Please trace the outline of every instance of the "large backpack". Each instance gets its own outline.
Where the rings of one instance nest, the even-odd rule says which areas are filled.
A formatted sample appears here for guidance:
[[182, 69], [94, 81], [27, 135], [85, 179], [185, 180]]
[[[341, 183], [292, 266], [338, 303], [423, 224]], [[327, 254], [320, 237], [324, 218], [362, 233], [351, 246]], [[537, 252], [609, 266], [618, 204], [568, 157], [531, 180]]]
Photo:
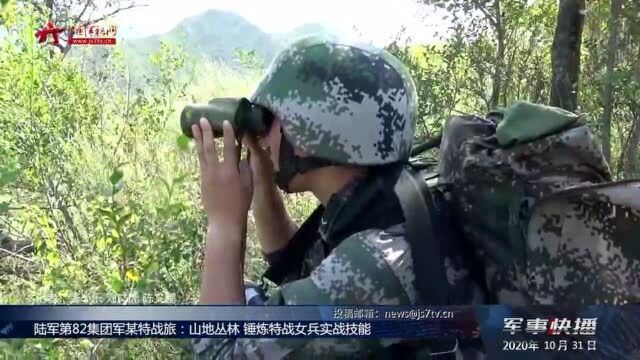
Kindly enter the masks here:
[[[561, 109], [517, 101], [508, 108], [493, 112], [486, 116], [454, 116], [447, 120], [442, 134], [436, 180], [427, 185], [425, 172], [415, 160], [401, 176], [396, 187], [405, 215], [414, 263], [415, 281], [424, 303], [456, 303], [455, 296], [441, 290], [447, 286], [445, 263], [433, 259], [443, 259], [442, 244], [464, 241], [464, 248], [470, 247], [482, 269], [480, 279], [489, 297], [486, 302], [515, 305], [538, 304], [620, 304], [640, 302], [640, 180], [612, 182], [609, 169], [591, 131], [579, 116]], [[462, 235], [450, 240], [451, 230], [437, 224], [458, 224]], [[444, 202], [449, 210], [444, 216], [438, 202]]]

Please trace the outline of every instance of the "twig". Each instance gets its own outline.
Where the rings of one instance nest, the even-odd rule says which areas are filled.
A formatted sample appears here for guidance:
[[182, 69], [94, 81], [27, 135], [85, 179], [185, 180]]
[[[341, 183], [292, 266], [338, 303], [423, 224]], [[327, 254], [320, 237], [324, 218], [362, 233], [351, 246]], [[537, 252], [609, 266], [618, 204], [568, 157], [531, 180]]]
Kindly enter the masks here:
[[86, 26], [95, 23], [99, 22], [120, 12], [120, 11], [127, 10], [138, 7], [145, 7], [149, 5], [147, 4], [135, 4], [135, 3], [125, 7], [120, 7], [112, 12], [108, 14], [106, 14], [98, 18], [85, 21], [83, 25]]
[[1, 250], [9, 254], [9, 256], [14, 256], [19, 258], [28, 262], [35, 263], [35, 260], [27, 258], [21, 255], [5, 249], [1, 247], [0, 246], [0, 250]]
[[16, 251], [19, 253], [28, 248], [33, 247], [33, 244], [28, 244], [30, 245], [27, 245], [23, 247]]
[[90, 5], [94, 5], [93, 2], [94, 1], [87, 1], [84, 7], [78, 16], [77, 16], [75, 21], [77, 21], [83, 17], [84, 15], [89, 6]]

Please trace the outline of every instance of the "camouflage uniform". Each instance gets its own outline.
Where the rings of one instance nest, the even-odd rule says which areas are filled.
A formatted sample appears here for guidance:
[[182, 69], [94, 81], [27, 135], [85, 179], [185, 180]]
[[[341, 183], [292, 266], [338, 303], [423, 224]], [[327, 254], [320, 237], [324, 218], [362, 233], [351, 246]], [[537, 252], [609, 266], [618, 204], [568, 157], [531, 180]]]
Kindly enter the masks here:
[[[344, 45], [336, 41], [311, 37], [296, 42], [276, 58], [251, 100], [271, 109], [282, 120], [284, 137], [296, 147], [304, 150], [313, 157], [341, 164], [372, 166], [398, 163], [407, 160], [415, 128], [416, 114], [416, 100], [415, 87], [407, 71], [399, 61], [385, 51], [363, 46]], [[317, 239], [306, 253], [303, 264], [299, 270], [288, 275], [285, 281], [267, 301], [267, 305], [326, 304], [357, 304], [408, 305], [417, 303], [410, 247], [405, 239], [404, 219], [393, 189], [393, 181], [382, 171], [372, 167], [368, 176], [357, 180], [332, 196], [323, 212]], [[203, 339], [195, 344], [196, 356], [206, 358], [246, 358], [269, 359], [292, 358], [330, 358], [391, 357], [393, 350], [389, 347], [400, 340], [348, 339]], [[446, 259], [450, 284], [468, 289], [468, 273], [455, 253]], [[473, 293], [462, 290], [469, 297]]]
[[[288, 274], [284, 284], [277, 289], [265, 305], [354, 304], [407, 305], [416, 304], [416, 293], [410, 248], [406, 241], [402, 213], [392, 188], [384, 175], [374, 175], [367, 178], [356, 181], [332, 197], [323, 212], [317, 240], [307, 254], [299, 272]], [[203, 339], [195, 345], [198, 358], [255, 358], [259, 359], [302, 358], [355, 358], [367, 357], [392, 358], [397, 348], [389, 347], [400, 340], [350, 339], [224, 339]], [[468, 298], [461, 302], [470, 302], [473, 292], [468, 278], [469, 274], [457, 254], [450, 252], [445, 260], [451, 286], [460, 289]], [[428, 353], [428, 345], [424, 343], [421, 350]], [[274, 261], [287, 261], [287, 259], [274, 259]]]

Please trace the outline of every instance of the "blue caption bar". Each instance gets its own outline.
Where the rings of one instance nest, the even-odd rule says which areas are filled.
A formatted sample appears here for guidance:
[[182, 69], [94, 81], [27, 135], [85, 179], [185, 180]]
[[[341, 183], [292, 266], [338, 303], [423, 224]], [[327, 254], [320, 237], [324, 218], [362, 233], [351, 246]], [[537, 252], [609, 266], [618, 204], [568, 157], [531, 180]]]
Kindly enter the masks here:
[[393, 338], [438, 338], [444, 336], [464, 336], [458, 331], [445, 331], [437, 324], [404, 320], [402, 321], [332, 321], [324, 322], [300, 321], [121, 321], [32, 321], [0, 322], [0, 338], [284, 338], [336, 338], [340, 337]]
[[49, 320], [70, 321], [74, 320], [115, 321], [150, 321], [171, 320], [190, 321], [258, 321], [281, 320], [308, 321], [363, 320], [371, 321], [406, 320], [429, 320], [450, 321], [463, 316], [473, 317], [473, 307], [467, 306], [435, 307], [369, 306], [214, 306], [194, 305], [190, 306], [176, 305], [133, 305], [129, 306], [87, 305], [0, 305], [0, 319], [7, 321], [30, 320]]

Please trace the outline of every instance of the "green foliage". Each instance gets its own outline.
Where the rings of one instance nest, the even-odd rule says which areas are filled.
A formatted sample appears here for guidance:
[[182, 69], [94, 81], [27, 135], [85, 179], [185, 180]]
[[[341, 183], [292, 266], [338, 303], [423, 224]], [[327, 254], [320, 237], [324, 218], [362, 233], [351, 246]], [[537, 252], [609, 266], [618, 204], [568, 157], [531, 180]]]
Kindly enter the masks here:
[[265, 68], [264, 61], [260, 59], [254, 50], [247, 51], [240, 49], [236, 49], [234, 53], [236, 62], [240, 63], [242, 67], [246, 69], [253, 70], [261, 72]]
[[[0, 127], [7, 129], [0, 140], [0, 233], [13, 241], [25, 241], [32, 245], [23, 255], [31, 262], [10, 257], [0, 268], [1, 303], [196, 303], [198, 294], [205, 219], [200, 205], [196, 157], [188, 139], [178, 135], [178, 111], [192, 96], [212, 93], [207, 89], [216, 88], [219, 95], [231, 92], [246, 93], [255, 82], [258, 69], [250, 69], [243, 75], [216, 72], [220, 77], [192, 81], [193, 74], [206, 69], [214, 71], [211, 65], [196, 67], [180, 47], [166, 42], [149, 57], [154, 70], [137, 78], [142, 85], [137, 86], [120, 50], [86, 55], [100, 56], [100, 60], [63, 58], [49, 47], [35, 42], [32, 30], [41, 22], [27, 6], [18, 8], [9, 4], [1, 14], [0, 24], [8, 34], [0, 44]], [[40, 340], [0, 342], [0, 357], [20, 354], [29, 357], [77, 358], [91, 354], [103, 357], [117, 357], [156, 354], [161, 357], [184, 357], [188, 347], [181, 341], [77, 341]], [[265, 266], [255, 242], [250, 242], [246, 277], [255, 281]]]

